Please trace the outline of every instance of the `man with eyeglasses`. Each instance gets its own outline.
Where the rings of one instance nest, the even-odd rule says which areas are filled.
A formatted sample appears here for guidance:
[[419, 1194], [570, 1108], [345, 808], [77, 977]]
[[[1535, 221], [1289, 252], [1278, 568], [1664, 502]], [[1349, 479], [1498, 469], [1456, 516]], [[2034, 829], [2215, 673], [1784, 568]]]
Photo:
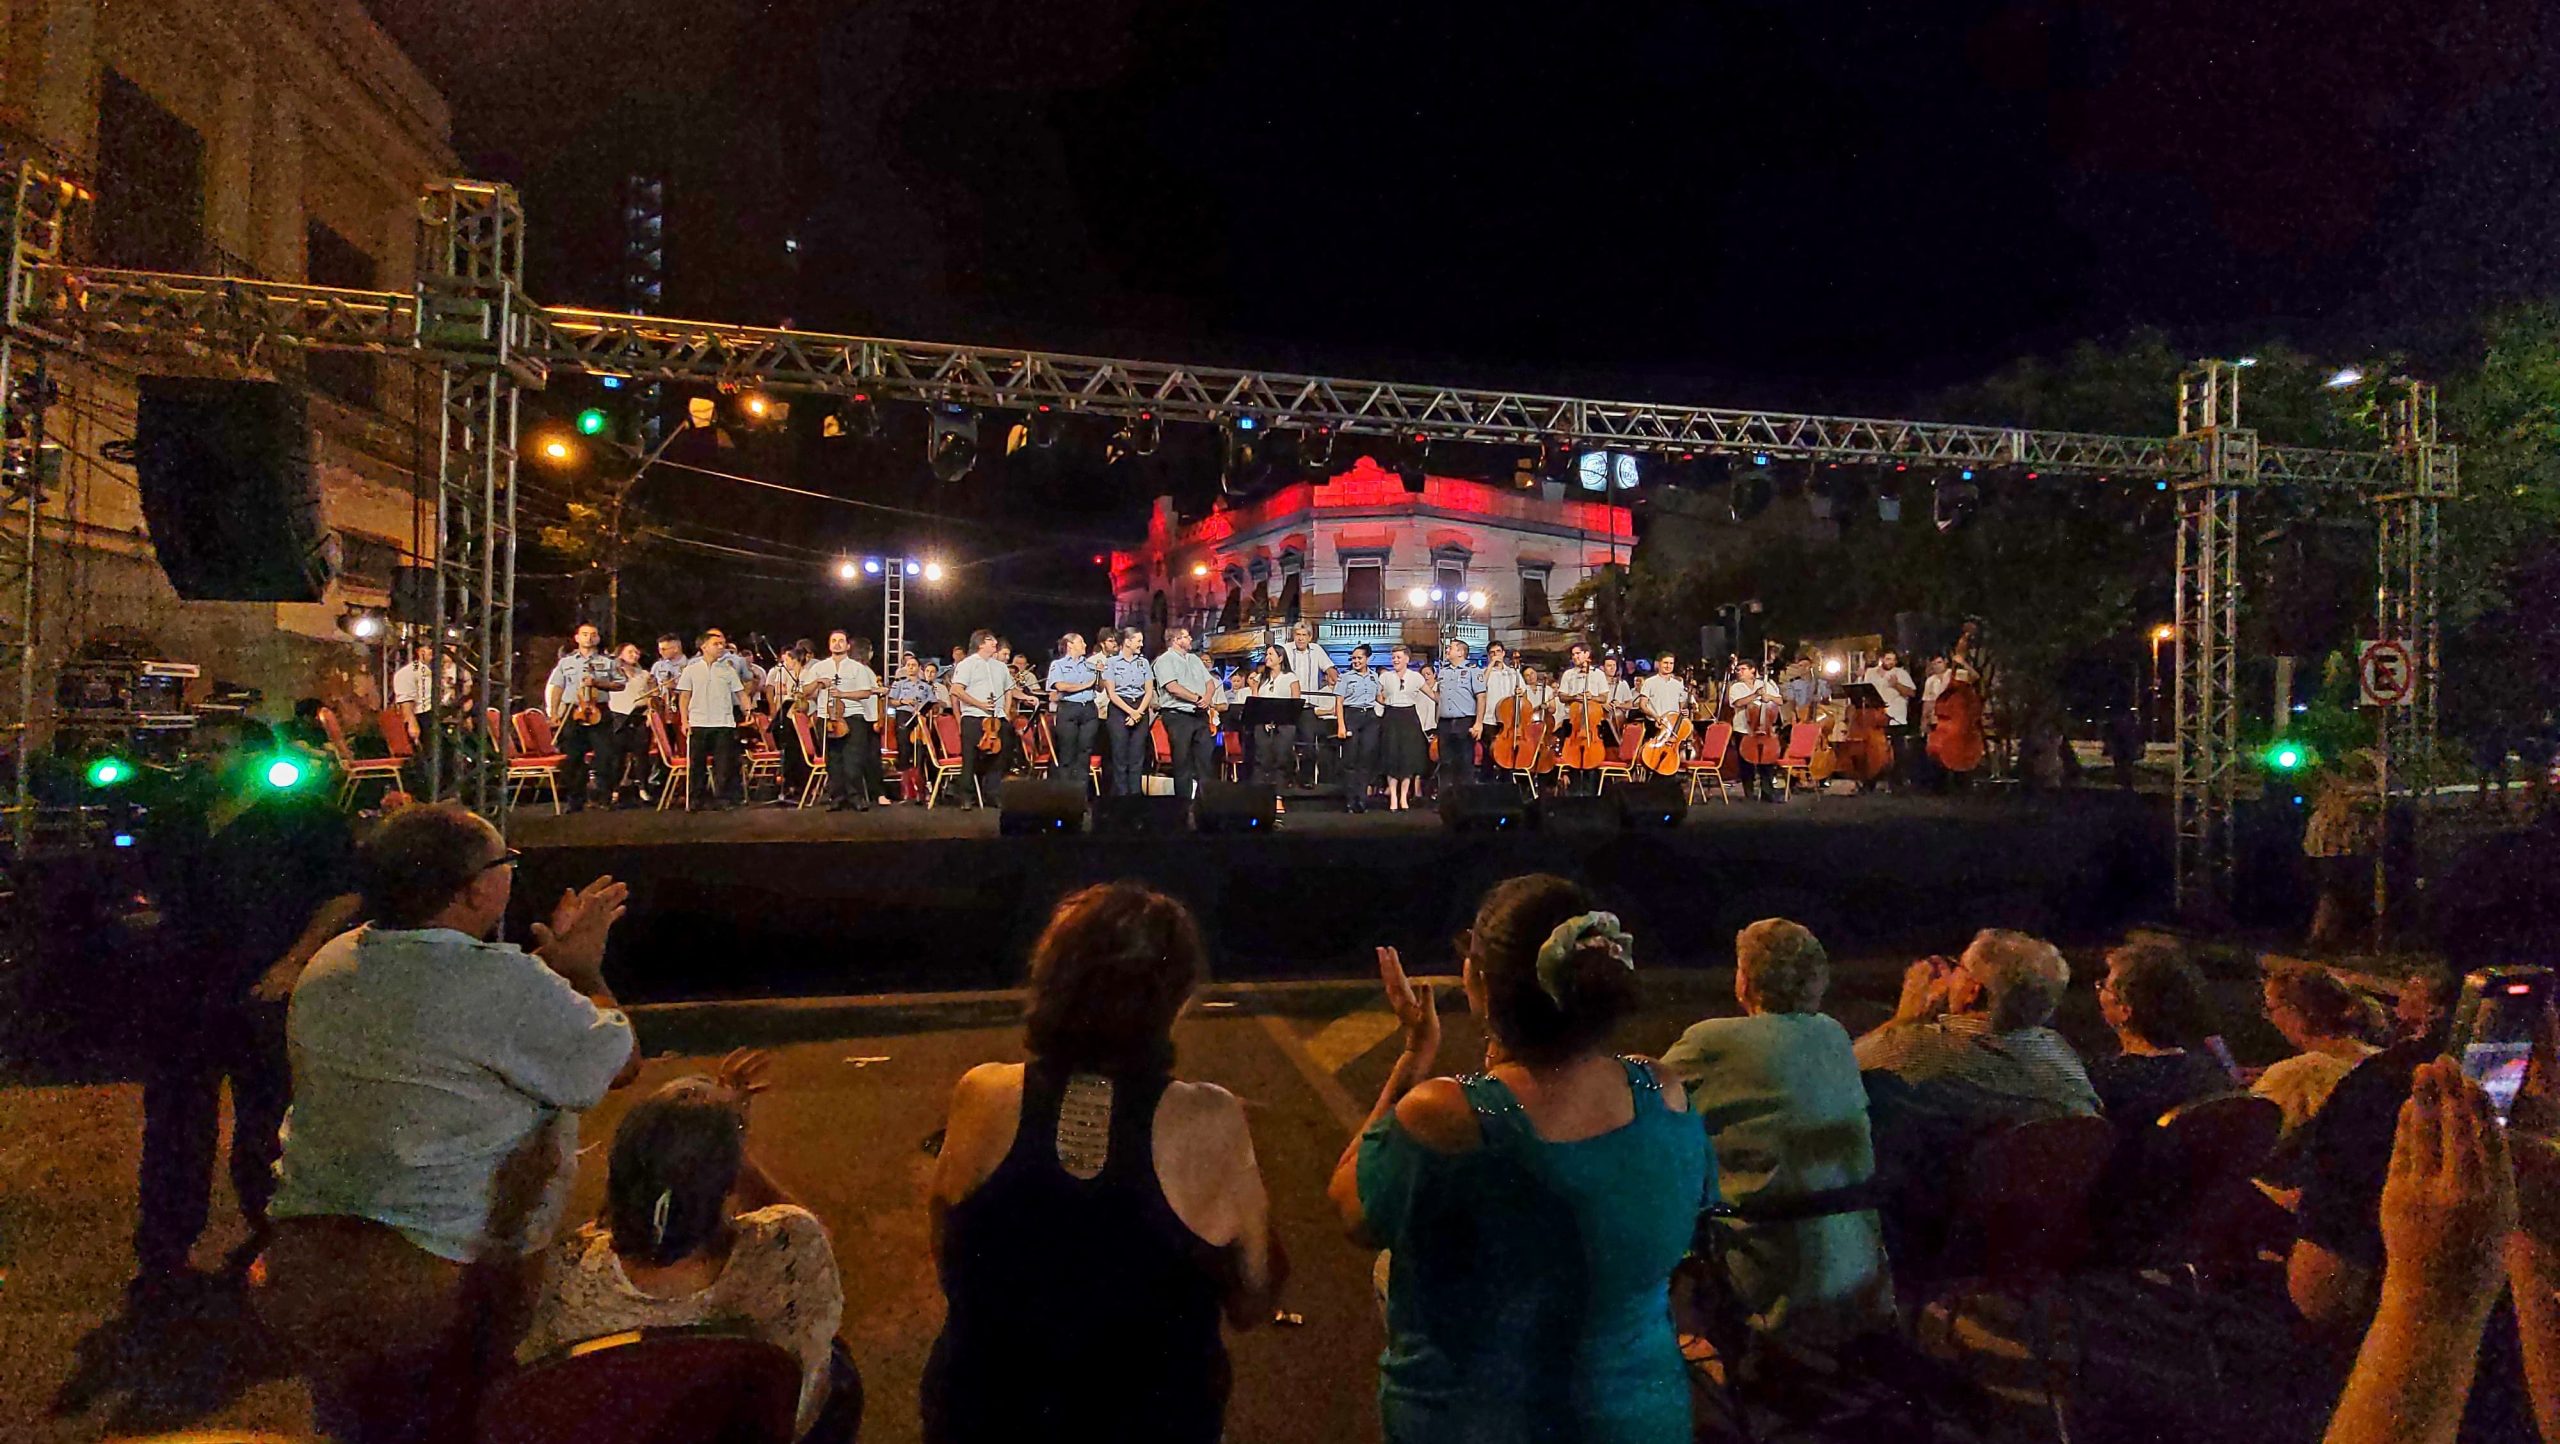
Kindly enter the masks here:
[[448, 1436], [423, 1420], [469, 1421], [479, 1375], [474, 1343], [552, 1237], [574, 1176], [579, 1115], [637, 1074], [640, 1062], [631, 1026], [601, 974], [606, 939], [629, 894], [608, 876], [562, 895], [528, 952], [497, 939], [520, 858], [486, 820], [456, 805], [413, 805], [387, 817], [361, 852], [365, 927], [321, 946], [295, 985], [288, 1029], [294, 1097], [285, 1125], [262, 1310], [305, 1367], [321, 1431], [336, 1438]]

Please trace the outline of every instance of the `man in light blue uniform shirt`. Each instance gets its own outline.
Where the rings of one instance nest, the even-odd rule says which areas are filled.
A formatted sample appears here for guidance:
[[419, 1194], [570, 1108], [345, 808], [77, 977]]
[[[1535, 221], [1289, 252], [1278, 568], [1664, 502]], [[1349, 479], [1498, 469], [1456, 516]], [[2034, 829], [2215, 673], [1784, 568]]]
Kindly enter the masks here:
[[1063, 771], [1069, 769], [1080, 782], [1090, 775], [1099, 725], [1100, 678], [1088, 655], [1084, 637], [1072, 631], [1060, 639], [1061, 654], [1050, 663], [1045, 675], [1046, 688], [1054, 700], [1056, 766]]
[[1175, 627], [1169, 632], [1167, 649], [1155, 659], [1153, 673], [1168, 741], [1177, 798], [1194, 799], [1207, 759], [1207, 720], [1202, 711], [1215, 685], [1206, 663], [1191, 651], [1192, 633], [1186, 628]]
[[623, 759], [609, 713], [593, 725], [578, 721], [574, 714], [591, 686], [599, 707], [631, 682], [617, 658], [601, 649], [600, 630], [592, 624], [582, 624], [576, 629], [573, 649], [559, 657], [545, 686], [545, 710], [555, 726], [555, 743], [563, 757], [558, 779], [562, 809], [570, 814], [584, 810], [588, 795], [589, 757], [592, 750], [595, 772], [603, 783], [608, 805], [618, 787]]
[[1110, 760], [1110, 790], [1113, 795], [1137, 795], [1141, 790], [1152, 742], [1149, 706], [1154, 673], [1144, 656], [1143, 631], [1130, 627], [1122, 637], [1120, 650], [1104, 662], [1099, 672], [1104, 692], [1102, 729]]
[[1366, 812], [1366, 797], [1377, 768], [1381, 713], [1379, 709], [1380, 686], [1377, 674], [1371, 669], [1371, 648], [1364, 642], [1352, 648], [1350, 670], [1338, 672], [1336, 685], [1343, 729], [1344, 788], [1349, 812]]
[[1476, 780], [1475, 743], [1481, 732], [1479, 702], [1483, 689], [1483, 671], [1470, 663], [1468, 644], [1454, 639], [1446, 645], [1444, 663], [1434, 671], [1434, 685], [1429, 689], [1436, 705], [1439, 746], [1439, 785], [1443, 788]]

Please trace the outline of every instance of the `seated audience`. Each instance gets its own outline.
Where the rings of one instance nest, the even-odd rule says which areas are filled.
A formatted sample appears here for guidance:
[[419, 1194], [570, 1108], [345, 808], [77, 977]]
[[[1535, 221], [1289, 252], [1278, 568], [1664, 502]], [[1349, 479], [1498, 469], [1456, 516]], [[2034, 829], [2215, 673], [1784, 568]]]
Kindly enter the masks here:
[[2290, 968], [2271, 972], [2262, 986], [2266, 1018], [2298, 1052], [2264, 1069], [2250, 1091], [2277, 1103], [2283, 1111], [2285, 1133], [2289, 1135], [2310, 1121], [2347, 1073], [2378, 1050], [2369, 1039], [2382, 1028], [2378, 1012], [2366, 999], [2324, 969]]
[[[1812, 933], [1797, 923], [1771, 918], [1750, 924], [1735, 937], [1736, 996], [1745, 1016], [1707, 1019], [1692, 1026], [1662, 1057], [1662, 1066], [1681, 1080], [1710, 1137], [1725, 1198], [1743, 1217], [1722, 1222], [1725, 1268], [1755, 1330], [1786, 1339], [1830, 1346], [1892, 1324], [1893, 1303], [1879, 1220], [1873, 1208], [1847, 1208], [1875, 1172], [1866, 1096], [1846, 1029], [1820, 1010], [1829, 980], [1827, 954]], [[1841, 1209], [1788, 1218], [1789, 1210]]]
[[[613, 1136], [604, 1215], [553, 1249], [520, 1358], [529, 1362], [566, 1345], [626, 1330], [706, 1324], [722, 1324], [782, 1346], [800, 1358], [803, 1379], [797, 1422], [803, 1439], [850, 1440], [859, 1418], [860, 1381], [835, 1341], [844, 1299], [827, 1232], [818, 1219], [775, 1183], [750, 1152], [749, 1105], [767, 1073], [763, 1055], [741, 1052], [724, 1059], [717, 1078], [687, 1077], [671, 1081], [627, 1114]], [[835, 1427], [816, 1433], [823, 1410]]]
[[1688, 1377], [1670, 1319], [1668, 1283], [1714, 1190], [1713, 1153], [1676, 1077], [1607, 1049], [1613, 1029], [1637, 1001], [1631, 938], [1574, 882], [1538, 874], [1506, 881], [1489, 892], [1460, 944], [1465, 992], [1490, 1034], [1482, 1071], [1461, 1078], [1429, 1076], [1440, 1037], [1434, 997], [1409, 983], [1394, 949], [1379, 949], [1387, 998], [1404, 1027], [1404, 1047], [1369, 1117], [1338, 1163], [1329, 1191], [1356, 1241], [1388, 1249], [1387, 1334], [1379, 1384], [1385, 1436], [1389, 1443], [1577, 1439], [1684, 1444], [1691, 1436]]
[[1212, 1442], [1220, 1437], [1230, 1381], [1219, 1316], [1240, 1330], [1269, 1320], [1285, 1269], [1242, 1105], [1221, 1087], [1175, 1079], [1173, 1029], [1204, 966], [1204, 947], [1193, 916], [1178, 902], [1132, 883], [1089, 887], [1064, 899], [1033, 948], [1025, 1042], [1031, 1062], [974, 1067], [956, 1086], [928, 1203], [932, 1245], [949, 1311], [922, 1381], [923, 1435], [929, 1441], [1080, 1439]]
[[286, 1030], [293, 1072], [261, 1309], [305, 1365], [320, 1427], [335, 1438], [359, 1441], [449, 1438], [476, 1406], [476, 1384], [525, 1304], [531, 1254], [548, 1243], [574, 1171], [578, 1115], [638, 1071], [632, 1031], [600, 973], [605, 943], [628, 889], [606, 877], [562, 898], [548, 925], [536, 923], [533, 954], [493, 939], [506, 911], [518, 856], [488, 822], [455, 805], [415, 805], [387, 817], [362, 851], [358, 867], [367, 926], [321, 946], [295, 983]]
[[[2373, 1322], [2386, 1258], [2382, 1200], [2390, 1185], [2399, 1120], [2414, 1094], [2421, 1068], [2443, 1053], [2459, 988], [2458, 972], [2413, 977], [2402, 989], [2397, 1013], [2404, 1039], [2358, 1064], [2338, 1085], [2302, 1135], [2300, 1232], [2287, 1261], [2288, 1293], [2312, 1331], [2344, 1346]], [[2467, 1441], [2513, 1441], [2530, 1437], [2517, 1314], [2503, 1304], [2491, 1311], [2479, 1340], [2479, 1365], [2459, 1437]], [[2556, 1105], [2539, 1101], [2527, 1116], [2548, 1119]], [[2543, 1198], [2560, 1198], [2560, 1179], [2553, 1179]]]
[[[2560, 1080], [2551, 1075], [2553, 1028], [2547, 1023], [2534, 1070], [2539, 1076], [2502, 1130], [2483, 1091], [2462, 1076], [2456, 1061], [2440, 1057], [2420, 1064], [2398, 1116], [2377, 1211], [2385, 1262], [2376, 1307], [2325, 1435], [2325, 1444], [2451, 1444], [2455, 1439], [2560, 1441]], [[2496, 1344], [2502, 1320], [2511, 1333], [2512, 1353]]]
[[2138, 941], [2111, 950], [2097, 991], [2102, 1019], [2117, 1037], [2118, 1053], [2090, 1062], [2087, 1072], [2105, 1115], [2130, 1137], [2139, 1135], [2181, 1104], [2234, 1091], [2234, 1079], [2203, 1046], [2216, 1033], [2202, 975], [2172, 944]]
[[1854, 1051], [1867, 1084], [1890, 1252], [1899, 1267], [1935, 1258], [1963, 1162], [1978, 1139], [2004, 1126], [2041, 1119], [2095, 1114], [2100, 1106], [2081, 1061], [2049, 1021], [2068, 984], [2068, 966], [2053, 945], [2021, 933], [1994, 929], [1977, 933], [1960, 960], [1924, 959], [1907, 970], [1895, 1017], [1858, 1040]]

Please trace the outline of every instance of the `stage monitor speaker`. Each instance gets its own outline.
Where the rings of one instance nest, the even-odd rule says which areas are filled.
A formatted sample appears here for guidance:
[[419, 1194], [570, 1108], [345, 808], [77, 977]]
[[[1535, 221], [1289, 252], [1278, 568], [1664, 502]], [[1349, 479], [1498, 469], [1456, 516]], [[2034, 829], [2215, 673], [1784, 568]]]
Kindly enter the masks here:
[[1677, 828], [1687, 812], [1687, 793], [1682, 783], [1667, 781], [1651, 781], [1626, 784], [1612, 789], [1610, 795], [1620, 804], [1622, 825], [1630, 829]]
[[1000, 798], [999, 835], [1004, 836], [1036, 835], [1082, 832], [1086, 817], [1086, 788], [1077, 781], [1019, 778], [1004, 783]]
[[1538, 825], [1542, 831], [1574, 833], [1617, 832], [1623, 825], [1623, 814], [1620, 803], [1614, 793], [1595, 796], [1555, 796], [1543, 798], [1538, 803]]
[[1277, 816], [1277, 789], [1269, 784], [1203, 782], [1194, 807], [1195, 826], [1202, 833], [1244, 832], [1269, 832], [1275, 827]]
[[1182, 833], [1188, 829], [1188, 803], [1170, 795], [1131, 794], [1102, 797], [1095, 802], [1093, 811], [1094, 827], [1097, 832], [1130, 835], [1160, 835]]
[[432, 625], [436, 620], [434, 609], [434, 573], [432, 567], [400, 566], [394, 569], [389, 585], [389, 613], [393, 622], [402, 625]]
[[320, 602], [337, 571], [339, 541], [326, 526], [322, 500], [311, 465], [308, 417], [304, 396], [278, 383], [148, 375], [141, 380], [136, 429], [136, 473], [144, 515], [159, 564], [180, 598], [190, 600]]
[[1729, 655], [1731, 650], [1726, 628], [1720, 624], [1704, 624], [1699, 629], [1699, 657], [1702, 668], [1721, 668], [1725, 657]]
[[1505, 783], [1458, 784], [1442, 790], [1437, 807], [1445, 827], [1454, 832], [1491, 831], [1523, 831], [1530, 825], [1530, 810], [1516, 785]]

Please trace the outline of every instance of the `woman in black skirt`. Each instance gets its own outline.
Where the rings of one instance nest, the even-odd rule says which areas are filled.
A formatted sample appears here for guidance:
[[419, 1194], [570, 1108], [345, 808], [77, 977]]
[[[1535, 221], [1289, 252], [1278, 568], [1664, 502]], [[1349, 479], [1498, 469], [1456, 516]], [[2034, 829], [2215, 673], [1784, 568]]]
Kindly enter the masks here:
[[1409, 650], [1400, 644], [1391, 651], [1391, 669], [1380, 678], [1379, 700], [1383, 710], [1381, 765], [1387, 782], [1389, 811], [1410, 810], [1416, 786], [1428, 763], [1428, 751], [1418, 718], [1417, 705], [1424, 694], [1422, 675], [1412, 670]]

